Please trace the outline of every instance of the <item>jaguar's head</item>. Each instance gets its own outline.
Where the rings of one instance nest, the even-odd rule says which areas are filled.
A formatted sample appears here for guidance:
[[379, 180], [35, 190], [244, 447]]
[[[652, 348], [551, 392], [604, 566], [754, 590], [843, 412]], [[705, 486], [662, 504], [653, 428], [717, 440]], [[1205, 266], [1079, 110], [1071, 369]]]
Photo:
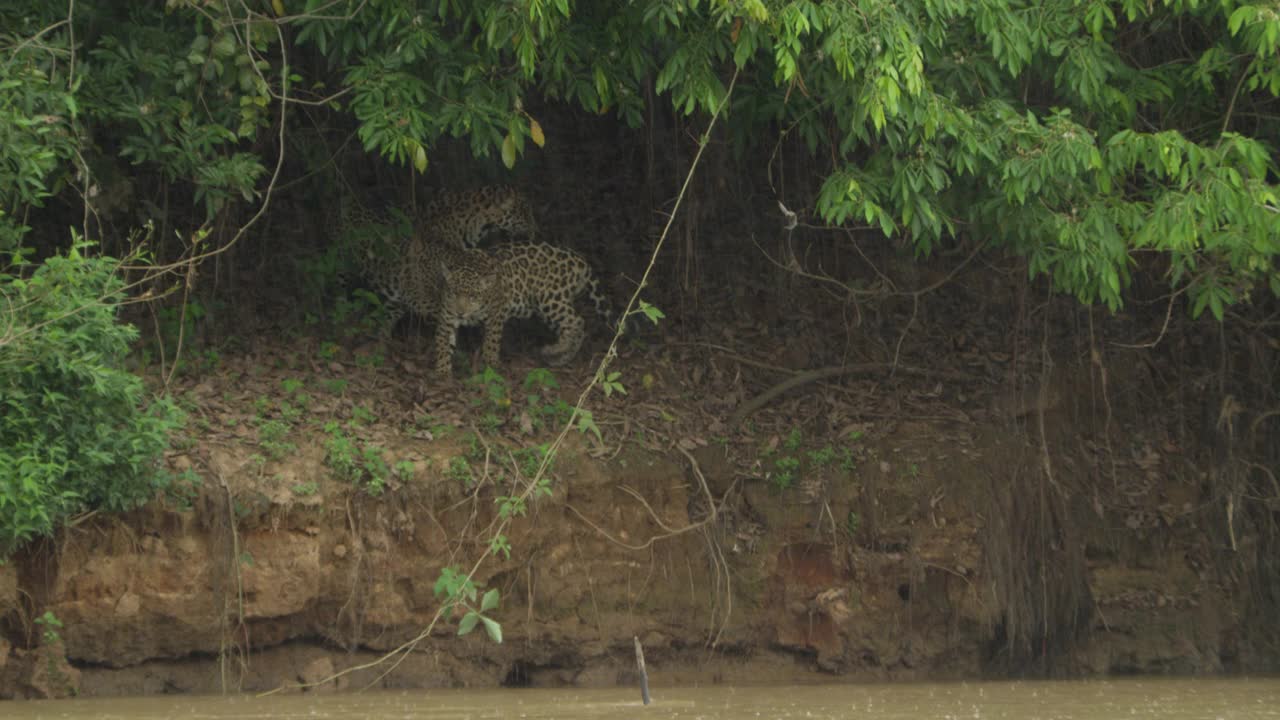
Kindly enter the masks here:
[[442, 292], [442, 303], [446, 313], [464, 320], [477, 318], [482, 315], [486, 298], [491, 291], [496, 280], [475, 268], [466, 266], [454, 267], [441, 265], [441, 276], [443, 281]]

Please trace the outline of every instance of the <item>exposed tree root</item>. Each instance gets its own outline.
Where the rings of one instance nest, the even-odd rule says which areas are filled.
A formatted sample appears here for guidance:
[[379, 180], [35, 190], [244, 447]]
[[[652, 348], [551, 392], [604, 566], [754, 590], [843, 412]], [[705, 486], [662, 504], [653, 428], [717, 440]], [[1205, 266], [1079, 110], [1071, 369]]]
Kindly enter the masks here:
[[742, 404], [731, 417], [728, 423], [730, 427], [736, 426], [749, 416], [767, 405], [777, 397], [797, 387], [835, 377], [854, 374], [868, 374], [889, 371], [887, 372], [926, 377], [933, 377], [957, 380], [971, 380], [972, 378], [961, 373], [897, 366], [887, 363], [866, 363], [862, 364], [826, 367], [800, 373], [774, 386], [752, 399]]

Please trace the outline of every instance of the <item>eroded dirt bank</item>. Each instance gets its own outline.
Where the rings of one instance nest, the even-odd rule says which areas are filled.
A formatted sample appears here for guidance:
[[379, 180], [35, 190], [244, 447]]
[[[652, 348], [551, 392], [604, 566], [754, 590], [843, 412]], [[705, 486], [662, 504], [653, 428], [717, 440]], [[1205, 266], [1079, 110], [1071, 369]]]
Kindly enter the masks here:
[[[502, 645], [475, 633], [458, 639], [456, 619], [443, 623], [407, 657], [354, 672], [323, 688], [602, 684], [633, 683], [632, 636], [644, 642], [653, 684], [963, 678], [987, 675], [1229, 672], [1274, 669], [1274, 624], [1258, 626], [1257, 530], [1228, 510], [1171, 416], [1141, 411], [1157, 383], [1144, 363], [1111, 362], [1106, 408], [1091, 390], [1097, 367], [1062, 362], [1042, 387], [991, 383], [1018, 359], [979, 349], [954, 354], [936, 371], [850, 373], [844, 384], [800, 385], [736, 425], [729, 421], [749, 397], [741, 384], [744, 360], [697, 347], [633, 350], [624, 371], [631, 393], [591, 401], [602, 435], [572, 433], [553, 466], [552, 496], [536, 501], [508, 532], [511, 552], [482, 564], [477, 584], [502, 590]], [[433, 586], [444, 565], [470, 566], [490, 537], [497, 497], [512, 494], [527, 449], [553, 438], [558, 401], [577, 396], [572, 371], [555, 383], [514, 362], [501, 395], [488, 385], [434, 383], [411, 353], [303, 344], [219, 359], [175, 386], [191, 413], [190, 436], [169, 459], [180, 480], [166, 498], [123, 518], [90, 517], [0, 568], [0, 695], [11, 697], [257, 690], [325, 679], [335, 671], [371, 662], [420, 633], [440, 605]], [[343, 443], [386, 461], [380, 470], [342, 476], [335, 467]], [[61, 623], [53, 639], [36, 619], [48, 611]]]

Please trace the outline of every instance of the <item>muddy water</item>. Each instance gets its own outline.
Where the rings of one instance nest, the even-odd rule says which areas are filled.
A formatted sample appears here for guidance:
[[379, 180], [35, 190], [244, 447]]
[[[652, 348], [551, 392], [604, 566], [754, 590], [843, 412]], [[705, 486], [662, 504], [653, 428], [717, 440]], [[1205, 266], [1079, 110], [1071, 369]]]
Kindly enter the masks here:
[[255, 697], [168, 697], [0, 703], [0, 716], [6, 720], [78, 720], [178, 718], [351, 720], [382, 719], [458, 720], [488, 718], [542, 718], [562, 720], [581, 718], [620, 718], [725, 720], [743, 718], [874, 718], [878, 720], [968, 719], [1083, 720], [1158, 718], [1165, 720], [1238, 720], [1280, 717], [1280, 679], [1174, 679], [1116, 681], [919, 684], [656, 689], [654, 705], [642, 707], [634, 690], [539, 690], [374, 692], [361, 694]]

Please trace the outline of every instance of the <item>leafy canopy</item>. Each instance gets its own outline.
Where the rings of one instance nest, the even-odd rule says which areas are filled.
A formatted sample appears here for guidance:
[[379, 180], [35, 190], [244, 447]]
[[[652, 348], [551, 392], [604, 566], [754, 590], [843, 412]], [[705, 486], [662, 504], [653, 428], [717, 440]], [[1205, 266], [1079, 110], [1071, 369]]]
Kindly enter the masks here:
[[352, 114], [365, 149], [423, 171], [441, 138], [466, 138], [476, 156], [496, 154], [510, 166], [547, 135], [523, 101], [534, 95], [641, 125], [649, 89], [687, 115], [705, 115], [727, 98], [730, 77], [738, 77], [725, 123], [729, 139], [744, 158], [766, 158], [779, 139], [797, 139], [826, 167], [815, 209], [831, 223], [868, 223], [927, 252], [963, 232], [1027, 257], [1031, 274], [1048, 274], [1058, 289], [1115, 309], [1140, 262], [1217, 315], [1261, 285], [1280, 293], [1275, 263], [1280, 226], [1276, 189], [1274, 98], [1280, 91], [1280, 16], [1273, 3], [1187, 0], [955, 0], [819, 2], [815, 0], [660, 0], [630, 3], [559, 0], [280, 0], [259, 4], [174, 0], [164, 3], [78, 2], [68, 24], [62, 7], [21, 0], [0, 12], [7, 51], [0, 70], [0, 172], [6, 208], [33, 206], [76, 180], [81, 151], [125, 158], [142, 176], [174, 189], [210, 218], [238, 200], [258, 199], [279, 140], [319, 103]]

